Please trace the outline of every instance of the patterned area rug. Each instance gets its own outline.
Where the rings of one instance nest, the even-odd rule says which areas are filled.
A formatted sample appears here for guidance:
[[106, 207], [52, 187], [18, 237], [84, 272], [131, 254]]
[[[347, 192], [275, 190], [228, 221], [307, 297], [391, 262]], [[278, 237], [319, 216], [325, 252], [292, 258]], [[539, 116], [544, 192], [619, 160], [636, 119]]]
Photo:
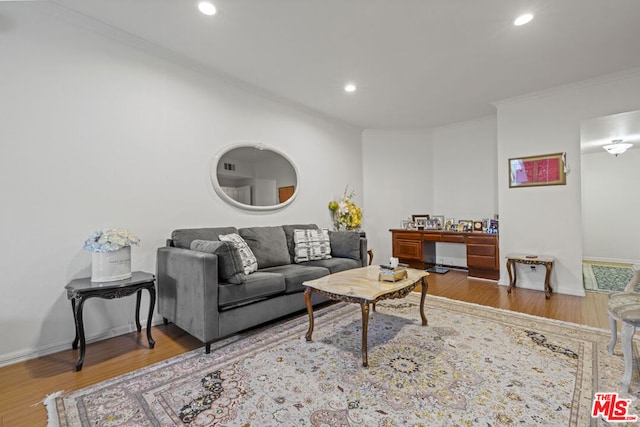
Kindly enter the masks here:
[[631, 264], [602, 264], [591, 262], [583, 262], [583, 275], [585, 290], [604, 292], [618, 292], [623, 290], [632, 277], [634, 272]]
[[[316, 313], [313, 343], [303, 339], [309, 322], [306, 315], [222, 341], [213, 346], [209, 356], [199, 349], [114, 379], [55, 398], [60, 426], [281, 426], [499, 426], [506, 425], [575, 426], [608, 425], [604, 422], [590, 417], [593, 392], [617, 391], [623, 368], [620, 343], [611, 357], [605, 349], [610, 336], [606, 331], [429, 296], [424, 307], [430, 324], [422, 327], [418, 311], [419, 294], [412, 294], [406, 298], [381, 302], [369, 321], [369, 368], [361, 367], [361, 311], [357, 305], [342, 303], [323, 308]], [[634, 375], [629, 394], [622, 395], [632, 400], [628, 413], [640, 415], [638, 375]]]

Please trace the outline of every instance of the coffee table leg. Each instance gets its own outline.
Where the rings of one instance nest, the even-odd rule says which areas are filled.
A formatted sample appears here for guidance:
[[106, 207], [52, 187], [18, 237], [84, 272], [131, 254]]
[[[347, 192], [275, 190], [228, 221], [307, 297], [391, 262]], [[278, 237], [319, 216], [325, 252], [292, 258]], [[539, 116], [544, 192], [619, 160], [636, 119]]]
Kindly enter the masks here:
[[421, 317], [422, 321], [422, 325], [428, 325], [428, 321], [425, 315], [424, 310], [424, 303], [426, 298], [428, 287], [428, 285], [426, 277], [422, 277], [421, 291], [420, 312]]
[[304, 292], [304, 297], [307, 310], [309, 317], [309, 327], [307, 332], [305, 336], [306, 341], [312, 341], [312, 335], [314, 327], [313, 307], [311, 301], [312, 288], [307, 287]]
[[363, 367], [368, 367], [367, 342], [367, 337], [369, 314], [369, 302], [361, 302], [362, 318], [362, 356], [363, 364], [362, 362]]

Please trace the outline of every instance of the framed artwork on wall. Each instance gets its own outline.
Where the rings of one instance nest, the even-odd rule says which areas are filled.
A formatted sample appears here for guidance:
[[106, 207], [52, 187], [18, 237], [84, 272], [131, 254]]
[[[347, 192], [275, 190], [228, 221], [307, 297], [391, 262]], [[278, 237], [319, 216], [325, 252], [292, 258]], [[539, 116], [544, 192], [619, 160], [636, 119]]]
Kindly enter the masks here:
[[556, 185], [566, 185], [566, 172], [565, 168], [566, 160], [566, 153], [544, 154], [543, 155], [514, 158], [509, 159], [509, 188], [522, 187]]

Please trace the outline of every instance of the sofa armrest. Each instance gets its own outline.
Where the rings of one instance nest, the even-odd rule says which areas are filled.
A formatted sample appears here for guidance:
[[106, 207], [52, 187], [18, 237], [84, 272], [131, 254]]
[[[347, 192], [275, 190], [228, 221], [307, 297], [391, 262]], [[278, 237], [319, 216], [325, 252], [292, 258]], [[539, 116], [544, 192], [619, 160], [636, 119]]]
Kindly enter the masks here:
[[362, 266], [365, 267], [368, 265], [368, 260], [369, 258], [367, 246], [367, 241], [366, 237], [360, 237], [360, 259], [362, 263]]
[[218, 337], [218, 255], [172, 247], [164, 247], [157, 250], [157, 271], [158, 313], [195, 337], [206, 343]]

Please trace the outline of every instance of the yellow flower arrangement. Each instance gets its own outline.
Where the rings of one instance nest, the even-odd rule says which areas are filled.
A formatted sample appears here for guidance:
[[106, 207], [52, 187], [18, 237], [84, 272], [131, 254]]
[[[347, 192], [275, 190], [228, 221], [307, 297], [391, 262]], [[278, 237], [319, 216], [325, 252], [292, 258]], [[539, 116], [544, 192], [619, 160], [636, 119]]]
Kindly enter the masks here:
[[360, 227], [362, 219], [362, 210], [352, 201], [355, 194], [353, 191], [348, 193], [348, 185], [345, 189], [342, 199], [338, 201], [333, 201], [329, 202], [328, 207], [332, 216], [333, 223], [336, 230], [358, 230]]

